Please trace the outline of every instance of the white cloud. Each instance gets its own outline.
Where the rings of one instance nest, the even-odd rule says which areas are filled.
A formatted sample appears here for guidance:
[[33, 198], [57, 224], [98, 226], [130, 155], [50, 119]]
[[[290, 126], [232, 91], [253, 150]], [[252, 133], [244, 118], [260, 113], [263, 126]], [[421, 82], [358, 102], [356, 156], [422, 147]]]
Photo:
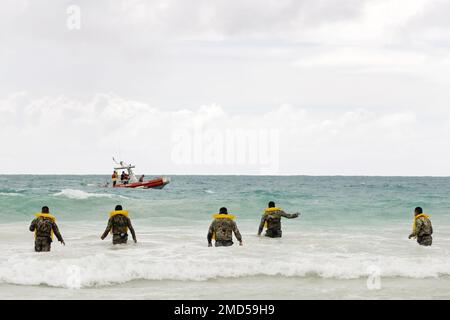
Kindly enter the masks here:
[[[414, 112], [373, 113], [362, 109], [330, 115], [325, 115], [287, 105], [281, 106], [261, 114], [230, 114], [218, 105], [201, 106], [195, 110], [165, 111], [137, 101], [132, 101], [111, 95], [98, 95], [86, 102], [57, 97], [32, 99], [25, 93], [20, 93], [0, 102], [0, 126], [2, 158], [1, 173], [84, 173], [108, 173], [111, 165], [110, 157], [115, 155], [137, 164], [140, 170], [149, 173], [171, 173], [190, 174], [201, 173], [260, 174], [262, 164], [246, 162], [239, 164], [216, 163], [214, 154], [208, 153], [226, 132], [249, 131], [267, 133], [269, 129], [279, 131], [279, 141], [262, 147], [276, 147], [279, 163], [276, 174], [362, 174], [403, 175], [450, 174], [448, 166], [436, 167], [431, 165], [433, 158], [449, 161], [450, 157], [443, 148], [447, 143], [447, 121], [431, 126], [420, 122]], [[171, 158], [175, 143], [172, 137], [181, 130], [192, 139], [196, 133], [201, 133], [204, 154], [200, 154], [209, 160], [199, 164], [192, 162], [180, 163]], [[433, 157], [420, 157], [421, 151]], [[434, 141], [432, 148], [428, 145], [428, 141]]]
[[[67, 8], [73, 1], [49, 1], [5, 0], [0, 11], [0, 83], [0, 125], [3, 172], [79, 172], [83, 171], [104, 172], [113, 154], [135, 162], [148, 172], [198, 172], [259, 173], [258, 168], [247, 166], [176, 166], [171, 159], [172, 135], [177, 128], [219, 131], [281, 127], [279, 173], [335, 174], [448, 174], [446, 137], [450, 135], [444, 123], [448, 116], [449, 88], [450, 83], [448, 1], [438, 0], [320, 0], [246, 0], [240, 1], [178, 0], [157, 0], [79, 1], [82, 23], [79, 32], [66, 29]], [[420, 161], [410, 156], [422, 150], [439, 156]]]
[[363, 49], [356, 47], [343, 47], [316, 55], [312, 55], [303, 59], [294, 62], [294, 66], [313, 68], [331, 68], [363, 69], [365, 71], [386, 71], [390, 72], [395, 71], [410, 72], [417, 71], [417, 67], [430, 64], [426, 54], [415, 52], [406, 52], [384, 49]]

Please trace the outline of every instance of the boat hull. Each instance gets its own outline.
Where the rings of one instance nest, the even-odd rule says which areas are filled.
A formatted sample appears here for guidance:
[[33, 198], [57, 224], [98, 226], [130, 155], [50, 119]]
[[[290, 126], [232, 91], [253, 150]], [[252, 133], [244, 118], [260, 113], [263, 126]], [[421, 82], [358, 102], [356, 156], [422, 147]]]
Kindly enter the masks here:
[[161, 178], [157, 178], [141, 182], [137, 182], [125, 184], [121, 183], [120, 184], [116, 184], [115, 188], [133, 188], [154, 189], [161, 189], [170, 182], [168, 178], [163, 177], [159, 177]]

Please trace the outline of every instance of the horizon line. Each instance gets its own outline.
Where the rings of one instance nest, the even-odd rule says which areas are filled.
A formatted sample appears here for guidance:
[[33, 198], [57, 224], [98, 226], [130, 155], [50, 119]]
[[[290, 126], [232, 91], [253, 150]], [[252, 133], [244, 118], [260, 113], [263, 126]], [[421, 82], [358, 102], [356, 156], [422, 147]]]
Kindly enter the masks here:
[[[309, 174], [219, 174], [221, 173], [208, 174], [203, 173], [197, 174], [186, 174], [175, 173], [171, 174], [144, 174], [150, 176], [167, 176], [165, 177], [174, 176], [233, 176], [262, 177], [382, 177], [415, 178], [450, 178], [450, 175], [387, 175], [365, 174], [348, 174], [350, 175], [342, 174], [321, 174], [317, 175]], [[109, 173], [35, 173], [0, 173], [0, 176], [102, 176], [109, 175]]]

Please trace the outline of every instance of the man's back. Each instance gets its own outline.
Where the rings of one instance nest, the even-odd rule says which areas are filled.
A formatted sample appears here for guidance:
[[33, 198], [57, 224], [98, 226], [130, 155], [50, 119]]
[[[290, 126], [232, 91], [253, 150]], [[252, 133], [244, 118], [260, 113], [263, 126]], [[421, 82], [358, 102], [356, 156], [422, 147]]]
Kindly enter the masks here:
[[280, 211], [276, 211], [268, 213], [264, 213], [263, 220], [264, 218], [267, 223], [267, 229], [274, 230], [280, 230], [281, 228], [281, 222], [282, 212], [284, 211], [278, 210]]
[[55, 217], [48, 213], [48, 207], [43, 207], [42, 210], [45, 213], [40, 213], [36, 214], [36, 218], [32, 221], [29, 230], [35, 233], [35, 252], [50, 251], [51, 249], [51, 245], [53, 238], [54, 234], [62, 244], [65, 244], [63, 239], [55, 222]]
[[207, 236], [208, 246], [212, 246], [212, 240], [215, 239], [215, 247], [228, 246], [233, 246], [232, 236], [234, 233], [241, 246], [242, 244], [242, 238], [237, 226], [237, 225], [233, 220], [236, 216], [229, 214], [226, 207], [221, 207], [218, 213], [213, 215], [214, 220], [212, 222], [209, 228]]
[[62, 239], [61, 234], [60, 236], [59, 230], [56, 224], [51, 218], [43, 217], [38, 217], [32, 221], [30, 228], [30, 231], [34, 231], [36, 236], [36, 237], [45, 238], [51, 238], [53, 233], [55, 233], [55, 234], [59, 240]]
[[113, 234], [117, 234], [126, 233], [131, 224], [131, 222], [129, 218], [123, 215], [116, 215], [112, 217], [111, 216], [110, 221], [111, 225]]
[[50, 218], [38, 217], [40, 218], [36, 218], [36, 228], [35, 233], [36, 231], [36, 237], [51, 237], [52, 231], [54, 224], [54, 223]]
[[232, 241], [232, 235], [234, 231], [239, 241], [240, 239], [240, 234], [236, 224], [233, 220], [225, 218], [218, 218], [214, 220], [213, 221], [209, 230], [212, 231], [215, 237], [216, 241]]
[[426, 235], [430, 235], [433, 233], [432, 226], [430, 219], [422, 216], [416, 219], [416, 226], [417, 230], [416, 232], [418, 237], [424, 236]]
[[137, 242], [135, 232], [130, 219], [128, 216], [128, 211], [122, 210], [120, 205], [120, 209], [117, 209], [111, 213], [110, 217], [108, 221], [108, 224], [106, 229], [101, 237], [102, 240], [106, 238], [107, 235], [111, 232], [113, 236], [113, 244], [127, 243], [128, 235], [128, 231], [130, 231], [132, 235], [134, 242]]
[[431, 246], [432, 244], [432, 236], [433, 230], [431, 222], [429, 218], [423, 216], [416, 219], [416, 231], [417, 241], [420, 245], [427, 246]]

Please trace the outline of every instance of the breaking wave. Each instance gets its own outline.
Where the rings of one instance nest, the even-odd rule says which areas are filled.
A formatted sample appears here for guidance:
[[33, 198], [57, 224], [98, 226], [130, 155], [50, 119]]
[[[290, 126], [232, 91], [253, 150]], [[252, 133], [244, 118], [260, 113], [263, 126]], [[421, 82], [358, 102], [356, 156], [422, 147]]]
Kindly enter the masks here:
[[81, 200], [92, 198], [113, 198], [117, 197], [126, 199], [126, 197], [119, 195], [112, 194], [98, 193], [91, 193], [80, 190], [74, 189], [64, 189], [59, 192], [52, 194], [55, 196], [61, 197], [65, 197], [70, 199], [74, 199]]
[[6, 196], [11, 197], [9, 196], [14, 197], [22, 196], [24, 195], [20, 193], [0, 192], [0, 196]]
[[[34, 256], [10, 258], [0, 264], [0, 282], [19, 285], [45, 285], [55, 287], [69, 288], [74, 286], [82, 288], [118, 284], [136, 280], [204, 281], [220, 278], [239, 278], [257, 276], [310, 277], [341, 279], [355, 279], [370, 276], [374, 271], [373, 261], [352, 257], [342, 261], [336, 257], [327, 260], [319, 259], [309, 256], [288, 261], [278, 261], [268, 262], [260, 258], [251, 258], [239, 257], [233, 260], [228, 256], [218, 255], [214, 258], [198, 257], [189, 259], [184, 255], [172, 260], [162, 256], [152, 256], [148, 251], [145, 255], [139, 250], [140, 254], [121, 256], [104, 253], [76, 258], [54, 260], [44, 256]], [[376, 265], [380, 266], [379, 273], [381, 277], [425, 278], [435, 277], [450, 276], [450, 263], [448, 259], [428, 261], [423, 260], [392, 257], [383, 257]]]

